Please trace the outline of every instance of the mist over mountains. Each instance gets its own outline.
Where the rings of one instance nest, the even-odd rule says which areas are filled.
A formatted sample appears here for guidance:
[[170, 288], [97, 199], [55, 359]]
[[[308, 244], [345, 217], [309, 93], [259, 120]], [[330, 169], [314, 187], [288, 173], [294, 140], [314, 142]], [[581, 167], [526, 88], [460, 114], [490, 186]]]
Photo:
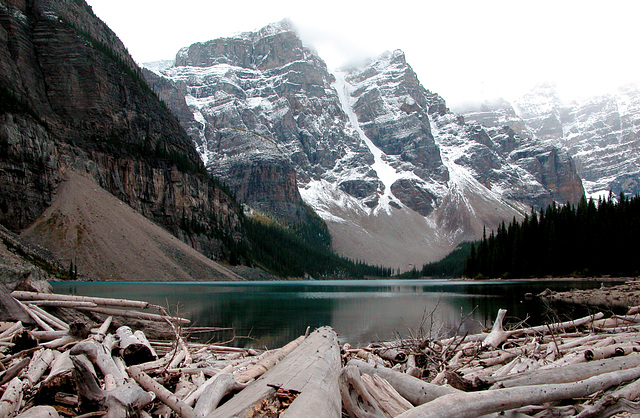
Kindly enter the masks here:
[[568, 147], [534, 129], [534, 118], [513, 110], [511, 104], [457, 114], [451, 112], [443, 98], [425, 88], [400, 50], [384, 54], [363, 65], [330, 72], [321, 57], [304, 45], [289, 22], [283, 21], [253, 32], [191, 45], [180, 50], [173, 65], [151, 66], [145, 74], [150, 85], [170, 107], [192, 139], [208, 169], [230, 186], [245, 204], [284, 222], [299, 222], [305, 204], [314, 209], [329, 226], [335, 251], [351, 258], [403, 269], [442, 257], [462, 241], [479, 238], [484, 226], [494, 228], [504, 219], [518, 218], [534, 207], [542, 207], [553, 202], [577, 202], [585, 191]]

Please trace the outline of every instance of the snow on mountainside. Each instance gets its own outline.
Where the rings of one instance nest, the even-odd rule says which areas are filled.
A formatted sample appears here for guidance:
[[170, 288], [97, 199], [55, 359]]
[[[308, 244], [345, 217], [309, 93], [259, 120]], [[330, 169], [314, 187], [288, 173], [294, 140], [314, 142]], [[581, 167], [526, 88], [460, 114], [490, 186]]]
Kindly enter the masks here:
[[404, 269], [440, 258], [461, 241], [479, 237], [485, 224], [492, 229], [501, 221], [554, 201], [578, 200], [583, 191], [570, 159], [558, 149], [531, 138], [524, 139], [509, 127], [484, 128], [451, 113], [441, 97], [423, 88], [401, 51], [388, 52], [362, 68], [349, 68], [333, 75], [317, 55], [305, 47], [286, 21], [252, 33], [195, 44], [179, 52], [173, 67], [146, 72], [150, 84], [170, 106], [194, 141], [210, 171], [224, 180], [245, 204], [288, 222], [298, 222], [307, 203], [327, 222], [333, 238], [333, 249], [343, 255], [371, 263]]
[[611, 190], [616, 194], [622, 192], [634, 195], [640, 192], [640, 106], [640, 91], [637, 86], [629, 85], [620, 88], [615, 93], [567, 103], [561, 101], [553, 84], [546, 83], [538, 86], [526, 95], [514, 101], [513, 106], [505, 101], [484, 104], [474, 109], [467, 109], [463, 112], [467, 120], [473, 120], [488, 127], [493, 127], [495, 120], [501, 119], [501, 123], [509, 125], [523, 136], [542, 140], [545, 144], [562, 149], [573, 158], [587, 194], [593, 196], [607, 195]]

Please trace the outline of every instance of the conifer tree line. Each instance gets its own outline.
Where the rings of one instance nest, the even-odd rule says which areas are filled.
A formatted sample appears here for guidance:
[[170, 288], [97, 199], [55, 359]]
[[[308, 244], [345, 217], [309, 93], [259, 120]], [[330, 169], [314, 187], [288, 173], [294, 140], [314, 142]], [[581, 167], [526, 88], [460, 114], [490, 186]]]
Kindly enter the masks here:
[[475, 278], [514, 278], [556, 276], [589, 276], [598, 275], [631, 276], [640, 274], [640, 196], [629, 198], [621, 193], [617, 201], [610, 192], [609, 198], [596, 200], [583, 198], [578, 205], [561, 205], [553, 204], [538, 212], [534, 210], [521, 221], [513, 220], [508, 226], [503, 222], [498, 229], [487, 235], [485, 230], [482, 240], [471, 247], [471, 252], [466, 262], [464, 276]]

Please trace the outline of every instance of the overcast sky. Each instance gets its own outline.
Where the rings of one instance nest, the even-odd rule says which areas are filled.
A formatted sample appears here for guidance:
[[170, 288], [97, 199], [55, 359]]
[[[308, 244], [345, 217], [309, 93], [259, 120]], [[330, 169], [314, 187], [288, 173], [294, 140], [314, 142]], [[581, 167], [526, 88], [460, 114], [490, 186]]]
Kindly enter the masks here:
[[564, 97], [599, 94], [623, 84], [640, 80], [639, 26], [640, 0], [535, 0], [444, 0], [430, 1], [326, 0], [316, 1], [294, 0], [179, 0], [88, 0], [94, 11], [122, 40], [138, 63], [173, 58], [180, 48], [195, 43], [257, 29], [287, 17], [296, 25], [303, 40], [315, 49], [332, 69], [350, 60], [377, 55], [387, 50], [402, 49], [424, 87], [440, 94], [453, 107], [464, 101], [501, 96], [510, 99], [517, 97], [539, 82], [555, 81]]

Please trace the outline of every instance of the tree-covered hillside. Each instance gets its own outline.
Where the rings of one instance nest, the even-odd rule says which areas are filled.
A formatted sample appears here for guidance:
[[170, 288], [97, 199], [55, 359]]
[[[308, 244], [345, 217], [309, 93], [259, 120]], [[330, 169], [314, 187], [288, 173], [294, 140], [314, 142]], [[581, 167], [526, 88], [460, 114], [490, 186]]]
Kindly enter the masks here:
[[576, 275], [611, 275], [615, 276], [636, 275], [640, 273], [640, 261], [638, 257], [640, 230], [640, 196], [629, 198], [622, 194], [617, 200], [610, 194], [609, 198], [596, 201], [583, 199], [577, 206], [569, 204], [562, 206], [554, 204], [537, 212], [533, 211], [520, 222], [512, 221], [508, 226], [503, 223], [496, 231], [484, 236], [478, 244], [473, 246], [465, 267], [465, 275], [469, 277], [499, 277], [510, 278]]

